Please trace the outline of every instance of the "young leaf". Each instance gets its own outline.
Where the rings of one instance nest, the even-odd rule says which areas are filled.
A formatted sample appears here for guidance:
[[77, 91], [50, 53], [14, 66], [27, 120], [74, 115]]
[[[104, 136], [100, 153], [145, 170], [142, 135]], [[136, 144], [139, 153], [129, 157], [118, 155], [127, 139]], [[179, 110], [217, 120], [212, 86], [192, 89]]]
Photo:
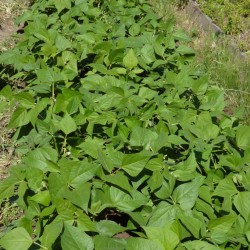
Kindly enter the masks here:
[[77, 127], [75, 122], [73, 118], [67, 113], [66, 113], [62, 120], [60, 122], [59, 126], [62, 131], [67, 135], [75, 131], [76, 131]]
[[133, 49], [130, 49], [123, 59], [124, 66], [130, 70], [138, 65], [138, 61], [137, 57], [136, 57]]

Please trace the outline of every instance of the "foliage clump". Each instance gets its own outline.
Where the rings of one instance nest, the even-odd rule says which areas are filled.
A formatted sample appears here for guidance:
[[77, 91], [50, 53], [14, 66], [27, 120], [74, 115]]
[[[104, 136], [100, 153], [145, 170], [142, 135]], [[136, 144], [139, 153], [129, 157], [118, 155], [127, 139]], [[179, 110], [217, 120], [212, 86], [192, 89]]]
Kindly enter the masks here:
[[[2, 78], [7, 82], [9, 78], [23, 80], [27, 86], [16, 94], [7, 84], [0, 93], [16, 107], [9, 124], [10, 128], [16, 129], [15, 138], [18, 152], [23, 155], [21, 162], [10, 169], [10, 177], [0, 183], [0, 201], [16, 196], [16, 203], [24, 210], [24, 216], [17, 221], [0, 240], [0, 245], [7, 250], [15, 249], [17, 241], [20, 249], [28, 249], [31, 245], [46, 249], [158, 249], [246, 249], [250, 241], [249, 211], [250, 203], [250, 142], [249, 137], [250, 127], [238, 125], [237, 121], [224, 113], [224, 99], [222, 90], [209, 84], [209, 79], [190, 66], [195, 51], [185, 45], [190, 39], [183, 31], [174, 29], [173, 19], [164, 20], [158, 18], [146, 1], [124, 1], [42, 0], [37, 2], [18, 21], [27, 23], [22, 40], [16, 48], [1, 55], [0, 63], [8, 65], [8, 71], [2, 72]], [[9, 76], [10, 66], [16, 72]], [[120, 237], [121, 233], [126, 233], [127, 237]]]

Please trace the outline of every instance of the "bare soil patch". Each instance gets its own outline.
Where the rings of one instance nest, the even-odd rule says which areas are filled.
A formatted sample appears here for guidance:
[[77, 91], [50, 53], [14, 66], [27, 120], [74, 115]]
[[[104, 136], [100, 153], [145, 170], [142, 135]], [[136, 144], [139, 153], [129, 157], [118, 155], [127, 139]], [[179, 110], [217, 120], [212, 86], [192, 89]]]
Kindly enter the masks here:
[[14, 23], [14, 21], [10, 18], [3, 20], [2, 21], [0, 25], [0, 42], [1, 42], [10, 37], [13, 33], [17, 31], [17, 29], [18, 29]]

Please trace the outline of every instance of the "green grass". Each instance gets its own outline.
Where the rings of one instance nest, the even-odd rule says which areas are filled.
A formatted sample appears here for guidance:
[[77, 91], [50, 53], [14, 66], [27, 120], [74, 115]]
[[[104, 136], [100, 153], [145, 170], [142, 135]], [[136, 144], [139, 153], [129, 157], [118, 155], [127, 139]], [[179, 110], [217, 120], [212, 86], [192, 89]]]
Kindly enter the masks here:
[[231, 39], [226, 37], [220, 39], [211, 32], [205, 32], [200, 28], [198, 24], [192, 21], [184, 9], [179, 7], [175, 0], [168, 2], [161, 0], [150, 0], [150, 1], [156, 10], [159, 16], [163, 16], [171, 14], [175, 19], [178, 26], [186, 31], [193, 39], [190, 46], [194, 48], [196, 52], [195, 66], [199, 70], [208, 74], [210, 78], [211, 83], [219, 86], [225, 89], [225, 92], [227, 104], [226, 113], [231, 114], [236, 113], [242, 117], [244, 123], [250, 124], [250, 85], [249, 81], [250, 77], [250, 57], [246, 56], [245, 60], [238, 57], [238, 52], [232, 52], [231, 45]]

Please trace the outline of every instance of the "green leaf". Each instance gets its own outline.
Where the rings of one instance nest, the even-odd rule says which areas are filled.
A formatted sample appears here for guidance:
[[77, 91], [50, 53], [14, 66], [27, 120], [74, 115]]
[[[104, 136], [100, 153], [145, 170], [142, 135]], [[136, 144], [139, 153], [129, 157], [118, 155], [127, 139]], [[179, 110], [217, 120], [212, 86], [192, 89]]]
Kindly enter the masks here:
[[176, 40], [190, 42], [191, 40], [191, 39], [187, 34], [185, 31], [178, 29], [180, 30], [175, 31], [173, 34], [173, 35]]
[[117, 224], [116, 222], [108, 220], [103, 220], [98, 222], [97, 221], [96, 226], [97, 230], [101, 236], [106, 236], [111, 237], [118, 233], [124, 232], [125, 228]]
[[119, 210], [123, 211], [128, 212], [132, 211], [141, 206], [146, 204], [148, 202], [148, 198], [138, 191], [134, 190], [132, 191], [130, 195], [115, 187], [111, 186], [109, 189], [110, 200], [111, 200], [113, 207], [117, 207]]
[[218, 246], [213, 245], [205, 241], [198, 240], [194, 240], [194, 241], [185, 242], [183, 245], [185, 246], [187, 250], [220, 250], [222, 249]]
[[77, 126], [74, 119], [67, 113], [66, 113], [62, 119], [59, 124], [60, 129], [67, 135], [75, 131], [76, 131], [77, 127]]
[[208, 223], [208, 228], [211, 232], [211, 237], [216, 243], [221, 244], [229, 240], [229, 236], [230, 237], [228, 233], [232, 227], [233, 223], [236, 221], [237, 217], [237, 215], [235, 214], [229, 214], [216, 219], [210, 220]]
[[72, 44], [71, 43], [71, 42], [62, 35], [61, 34], [57, 34], [56, 41], [55, 39], [55, 44], [59, 51], [63, 51], [67, 49], [68, 48], [70, 48]]
[[0, 185], [0, 201], [4, 199], [9, 198], [14, 195], [14, 190], [15, 184], [19, 181], [12, 178], [8, 178], [4, 180], [1, 180]]
[[61, 237], [61, 245], [63, 250], [70, 250], [68, 249], [75, 250], [92, 250], [94, 249], [94, 245], [93, 241], [90, 236], [87, 235], [84, 231], [80, 229], [70, 225], [66, 223], [64, 223], [64, 229], [63, 233]]
[[143, 153], [131, 154], [125, 154], [122, 161], [122, 169], [127, 172], [130, 176], [134, 177], [138, 175], [145, 167], [147, 163], [149, 160], [150, 156], [142, 152]]
[[76, 187], [72, 190], [65, 190], [64, 194], [63, 192], [63, 197], [67, 199], [87, 212], [90, 198], [91, 187], [90, 183], [85, 183]]
[[196, 239], [198, 239], [200, 238], [202, 234], [201, 233], [202, 228], [206, 227], [203, 225], [204, 221], [201, 221], [200, 218], [197, 218], [192, 215], [192, 213], [180, 213], [179, 212], [178, 217], [181, 221], [183, 224]]
[[174, 222], [174, 221], [176, 218], [176, 208], [170, 204], [164, 201], [161, 201], [153, 211], [151, 217], [150, 217], [147, 225], [151, 227], [164, 227], [166, 224]]
[[147, 64], [149, 64], [155, 61], [156, 60], [155, 56], [154, 49], [150, 44], [146, 44], [146, 46], [145, 44], [141, 50], [141, 53], [140, 54], [142, 58], [145, 62]]
[[37, 203], [41, 204], [45, 206], [48, 206], [49, 205], [51, 201], [49, 191], [47, 190], [40, 192], [31, 197], [30, 199], [37, 202]]
[[14, 97], [23, 107], [28, 109], [30, 108], [34, 108], [35, 106], [34, 100], [31, 94], [26, 92], [23, 92], [16, 94]]
[[45, 227], [44, 231], [41, 237], [41, 244], [45, 247], [50, 249], [55, 242], [56, 240], [59, 236], [62, 231], [63, 227], [63, 222], [61, 221], [54, 220], [53, 222], [45, 226]]
[[236, 133], [236, 138], [237, 146], [242, 149], [247, 150], [245, 149], [250, 149], [250, 126], [244, 126], [242, 125], [238, 127]]
[[131, 36], [137, 36], [140, 32], [140, 28], [141, 28], [139, 24], [137, 23], [133, 23], [135, 24], [131, 25], [130, 29], [129, 27], [129, 32]]
[[136, 126], [132, 129], [132, 133], [130, 137], [130, 142], [131, 146], [142, 146], [146, 148], [146, 149], [150, 149], [150, 147], [153, 141], [157, 139], [158, 136], [157, 133], [153, 132], [148, 129], [137, 126]]
[[127, 241], [127, 249], [140, 250], [162, 250], [162, 246], [158, 243], [151, 240], [140, 238], [128, 238]]
[[24, 160], [26, 165], [32, 168], [37, 168], [43, 171], [44, 173], [48, 171], [53, 172], [57, 172], [60, 170], [59, 169], [55, 162], [57, 161], [57, 151], [54, 149], [50, 147], [41, 147], [43, 148], [38, 148], [28, 153]]
[[214, 196], [227, 197], [231, 197], [237, 193], [239, 193], [238, 192], [237, 188], [236, 188], [234, 183], [230, 177], [229, 175], [227, 178], [221, 180], [215, 190], [213, 194]]
[[66, 8], [69, 9], [71, 8], [71, 1], [67, 0], [55, 0], [53, 1], [55, 5], [57, 10], [59, 11], [57, 12], [60, 12], [64, 9]]
[[11, 119], [8, 125], [8, 128], [17, 128], [21, 126], [27, 125], [30, 121], [29, 115], [28, 114], [26, 108], [24, 108], [18, 107], [14, 112], [11, 117]]
[[181, 54], [182, 55], [191, 54], [195, 54], [195, 51], [191, 48], [185, 45], [179, 45], [179, 46], [176, 50], [176, 52]]
[[104, 169], [108, 171], [110, 174], [113, 168], [113, 164], [111, 160], [105, 155], [103, 151], [98, 148], [97, 150], [98, 152], [98, 159], [102, 165]]
[[111, 175], [108, 175], [102, 176], [102, 180], [109, 183], [114, 184], [114, 185], [123, 189], [126, 191], [131, 192], [132, 188], [132, 187], [129, 183], [128, 179], [124, 174], [120, 172], [117, 172]]
[[93, 241], [94, 239], [95, 249], [96, 250], [124, 250], [126, 246], [126, 242], [125, 239], [112, 238], [108, 237], [101, 236], [97, 235], [98, 236], [94, 236]]
[[137, 57], [136, 57], [133, 49], [130, 49], [123, 59], [123, 63], [125, 67], [131, 70], [133, 68], [137, 66], [138, 62], [138, 61]]
[[170, 226], [167, 226], [163, 227], [143, 227], [147, 235], [148, 239], [153, 241], [159, 245], [157, 249], [166, 250], [174, 250], [179, 243], [179, 238], [177, 234], [168, 227]]
[[201, 176], [197, 176], [193, 181], [188, 183], [182, 184], [175, 189], [172, 196], [176, 203], [179, 203], [182, 209], [185, 210], [191, 209], [194, 205], [198, 197], [199, 189], [202, 184], [203, 184], [205, 177]]
[[234, 198], [233, 204], [234, 204], [236, 208], [245, 219], [247, 221], [249, 219], [250, 211], [249, 206], [250, 208], [250, 192], [239, 192]]
[[0, 240], [0, 246], [7, 250], [27, 250], [31, 246], [33, 242], [31, 237], [28, 233], [24, 228], [19, 227], [12, 230], [3, 236]]

